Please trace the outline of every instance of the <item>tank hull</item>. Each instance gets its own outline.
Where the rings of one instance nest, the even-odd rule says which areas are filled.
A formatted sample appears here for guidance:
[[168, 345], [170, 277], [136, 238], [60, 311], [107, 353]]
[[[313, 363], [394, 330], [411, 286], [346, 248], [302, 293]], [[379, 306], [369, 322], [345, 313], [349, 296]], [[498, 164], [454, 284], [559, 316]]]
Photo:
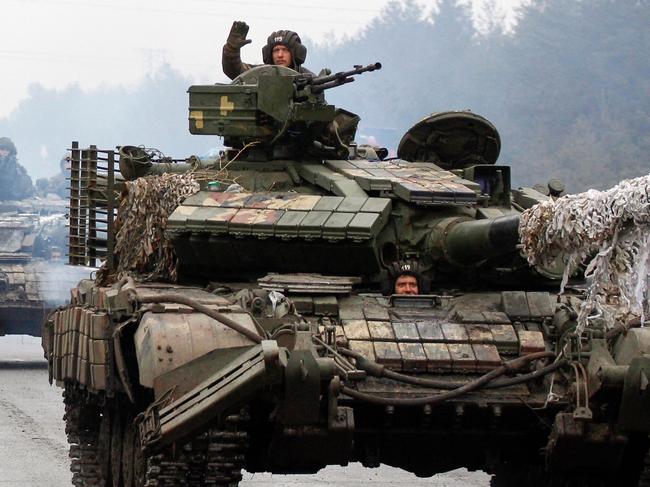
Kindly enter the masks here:
[[[332, 295], [326, 300], [322, 295], [287, 293], [309, 326], [257, 342], [241, 336], [199, 308], [233, 318], [250, 331], [273, 326], [295, 323], [295, 314], [273, 319], [242, 306], [242, 294], [268, 296], [269, 289], [241, 286], [238, 292], [216, 296], [194, 287], [153, 283], [120, 290], [83, 281], [73, 292], [73, 303], [50, 316], [44, 342], [53, 380], [65, 388], [71, 407], [96, 417], [95, 441], [108, 445], [127, 434], [135, 436], [136, 446], [123, 466], [112, 465], [110, 455], [99, 458], [103, 469], [116, 469], [111, 475], [135, 475], [128, 469], [139, 470], [142, 482], [170, 477], [181, 483], [188, 471], [200, 470], [207, 482], [223, 477], [236, 486], [241, 470], [290, 474], [314, 473], [328, 465], [344, 465], [355, 461], [371, 467], [386, 463], [426, 477], [464, 466], [502, 475], [506, 465], [544, 473], [551, 463], [553, 475], [589, 482], [616, 475], [624, 460], [644, 453], [643, 431], [634, 428], [624, 432], [611, 427], [617, 416], [600, 413], [590, 421], [566, 412], [572, 402], [569, 385], [543, 370], [544, 363], [518, 372], [541, 371], [515, 384], [507, 373], [500, 381], [439, 402], [434, 398], [480, 379], [503, 364], [546, 353], [555, 346], [552, 337], [540, 330], [556, 316], [555, 294], [517, 291], [468, 293], [452, 297], [430, 296]], [[434, 388], [375, 375], [372, 368], [342, 371], [319, 354], [319, 343], [361, 354], [368, 361], [395, 372], [439, 384]], [[192, 451], [221, 451], [217, 466], [207, 469], [187, 455]], [[612, 400], [601, 392], [593, 397], [589, 411], [595, 411]], [[644, 331], [625, 347], [645, 347], [650, 338]], [[147, 312], [133, 315], [135, 299], [154, 304]], [[340, 323], [330, 331], [322, 328], [324, 318]], [[120, 423], [107, 433], [103, 421]], [[372, 399], [397, 401], [391, 406]], [[429, 403], [407, 403], [428, 397]]]

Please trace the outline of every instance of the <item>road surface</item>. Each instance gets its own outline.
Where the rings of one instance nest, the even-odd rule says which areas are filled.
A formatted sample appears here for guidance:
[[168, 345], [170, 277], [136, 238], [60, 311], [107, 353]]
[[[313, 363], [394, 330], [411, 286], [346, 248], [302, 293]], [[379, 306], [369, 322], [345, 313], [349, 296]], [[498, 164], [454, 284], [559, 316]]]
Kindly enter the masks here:
[[[60, 389], [49, 385], [40, 346], [40, 339], [22, 336], [0, 337], [0, 487], [70, 487], [71, 475], [68, 469], [68, 446], [64, 432], [63, 407]], [[346, 467], [329, 467], [314, 475], [293, 476], [245, 473], [241, 487], [281, 487], [387, 487], [391, 486], [418, 487], [484, 487], [489, 485], [489, 476], [480, 472], [470, 472], [461, 469], [428, 479], [421, 479], [400, 470], [385, 466], [375, 469], [367, 469], [357, 463]]]

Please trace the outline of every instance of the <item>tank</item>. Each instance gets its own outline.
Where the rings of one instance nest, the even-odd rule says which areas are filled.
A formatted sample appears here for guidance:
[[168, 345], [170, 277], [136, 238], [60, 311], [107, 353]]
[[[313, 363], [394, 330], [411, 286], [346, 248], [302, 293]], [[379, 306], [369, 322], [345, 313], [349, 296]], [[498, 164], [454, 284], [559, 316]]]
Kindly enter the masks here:
[[[501, 143], [498, 131], [487, 119], [468, 111], [435, 113], [414, 125], [402, 138], [396, 158], [387, 159], [385, 149], [354, 144], [358, 116], [327, 103], [323, 92], [354, 80], [355, 75], [382, 68], [377, 63], [346, 72], [308, 77], [278, 66], [257, 66], [230, 83], [189, 87], [189, 132], [224, 137], [226, 148], [217, 158], [175, 160], [137, 146], [122, 146], [118, 152], [73, 144], [71, 153], [70, 264], [102, 266], [95, 280], [83, 280], [71, 290], [71, 303], [48, 316], [43, 341], [51, 380], [64, 389], [65, 415], [74, 485], [152, 486], [191, 485], [240, 485], [241, 471], [310, 474], [326, 466], [359, 462], [368, 467], [389, 464], [425, 477], [460, 467], [493, 473], [492, 485], [646, 485], [650, 412], [647, 378], [650, 333], [640, 319], [608, 323], [592, 315], [586, 334], [574, 333], [588, 287], [577, 272], [560, 294], [564, 263], [526, 261], [519, 232], [522, 213], [552, 199], [534, 188], [512, 188], [510, 166], [497, 164]], [[418, 294], [395, 294], [396, 270], [407, 265], [418, 281]]]
[[65, 303], [69, 295], [65, 288], [78, 280], [81, 276], [78, 268], [68, 268], [67, 273], [60, 270], [64, 265], [63, 261], [67, 236], [66, 221], [64, 217], [67, 202], [62, 199], [30, 199], [17, 201], [0, 201], [0, 335], [11, 334], [24, 334], [41, 337], [41, 329], [45, 316], [49, 310]]
[[67, 289], [82, 277], [79, 268], [65, 268], [64, 262], [67, 233], [65, 216], [67, 200], [53, 195], [34, 196], [34, 188], [25, 168], [18, 162], [16, 146], [8, 137], [0, 137], [0, 169], [2, 176], [0, 183], [0, 336], [7, 334], [24, 334], [40, 336], [44, 318], [48, 311], [65, 303], [69, 295]]

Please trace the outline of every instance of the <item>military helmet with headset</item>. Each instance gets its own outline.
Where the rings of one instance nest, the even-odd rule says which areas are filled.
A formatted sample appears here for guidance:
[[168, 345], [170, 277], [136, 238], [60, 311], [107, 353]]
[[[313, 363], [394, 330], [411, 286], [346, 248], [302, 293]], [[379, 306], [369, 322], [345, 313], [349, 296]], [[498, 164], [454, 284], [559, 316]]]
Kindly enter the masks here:
[[429, 294], [431, 287], [431, 283], [429, 278], [424, 275], [422, 267], [418, 261], [413, 259], [408, 259], [406, 260], [400, 260], [392, 262], [387, 266], [389, 280], [384, 287], [384, 294], [392, 294], [394, 291], [395, 283], [400, 276], [407, 275], [415, 277], [417, 281], [420, 294]]
[[268, 37], [266, 45], [262, 47], [263, 61], [266, 64], [273, 64], [272, 52], [274, 47], [278, 45], [284, 45], [289, 49], [292, 55], [292, 61], [294, 69], [298, 70], [305, 61], [307, 52], [307, 48], [302, 44], [299, 35], [295, 32], [287, 30], [281, 30], [274, 32]]

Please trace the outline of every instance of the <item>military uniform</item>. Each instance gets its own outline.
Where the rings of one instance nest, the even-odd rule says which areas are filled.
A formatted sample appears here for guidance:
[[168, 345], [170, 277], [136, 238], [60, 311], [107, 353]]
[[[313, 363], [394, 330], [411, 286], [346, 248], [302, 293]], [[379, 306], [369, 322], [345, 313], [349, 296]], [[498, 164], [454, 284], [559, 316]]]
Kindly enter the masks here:
[[223, 45], [222, 56], [222, 65], [223, 71], [230, 79], [234, 79], [240, 74], [256, 66], [255, 65], [244, 63], [241, 60], [239, 47], [233, 47], [227, 43]]

